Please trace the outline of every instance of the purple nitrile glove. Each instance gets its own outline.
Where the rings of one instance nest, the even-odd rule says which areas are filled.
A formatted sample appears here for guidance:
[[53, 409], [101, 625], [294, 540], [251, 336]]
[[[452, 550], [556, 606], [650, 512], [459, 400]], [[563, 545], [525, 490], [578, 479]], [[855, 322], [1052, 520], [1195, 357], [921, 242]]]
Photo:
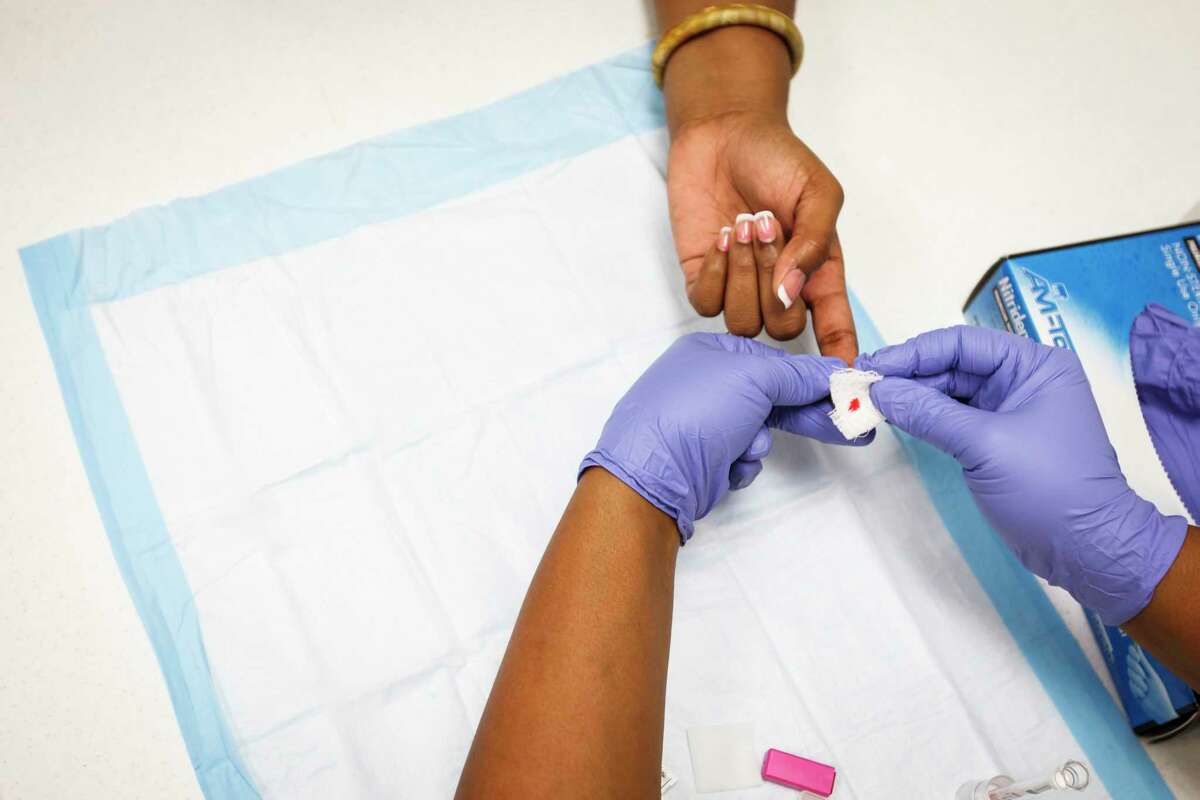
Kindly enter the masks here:
[[1200, 523], [1200, 328], [1191, 325], [1162, 306], [1151, 304], [1134, 319], [1130, 334], [1131, 364], [1142, 414], [1155, 449], [1174, 488], [1194, 520]]
[[982, 512], [1028, 569], [1070, 592], [1082, 605], [1096, 610], [1105, 624], [1118, 625], [1138, 614], [1150, 601], [1156, 586], [1175, 560], [1187, 530], [1186, 519], [1166, 516], [1133, 492], [1122, 473], [1081, 364], [1073, 352], [990, 329], [963, 326], [933, 331], [859, 358], [856, 366], [889, 376], [870, 387], [873, 401], [892, 424], [954, 456], [964, 468], [965, 480]]
[[[692, 535], [695, 520], [704, 517], [729, 490], [744, 488], [757, 476], [771, 444], [771, 426], [831, 443], [847, 444], [829, 419], [829, 374], [846, 365], [838, 359], [813, 356], [795, 356], [750, 339], [724, 334], [695, 333], [680, 338], [652, 364], [614, 408], [595, 449], [584, 458], [579, 473], [593, 466], [603, 467], [676, 521], [683, 543]], [[867, 444], [870, 436], [853, 444]]]

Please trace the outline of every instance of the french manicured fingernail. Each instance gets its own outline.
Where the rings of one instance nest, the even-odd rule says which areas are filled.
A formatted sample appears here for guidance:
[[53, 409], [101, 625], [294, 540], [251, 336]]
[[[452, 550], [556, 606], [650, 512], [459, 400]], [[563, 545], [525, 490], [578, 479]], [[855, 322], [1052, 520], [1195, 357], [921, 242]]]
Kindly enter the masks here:
[[794, 304], [796, 298], [800, 293], [806, 281], [806, 276], [804, 272], [798, 269], [793, 269], [784, 276], [777, 290], [777, 295], [786, 311]]
[[753, 235], [753, 227], [754, 215], [746, 213], [737, 215], [735, 222], [735, 228], [737, 241], [741, 243], [748, 243], [752, 241]]
[[763, 243], [769, 243], [775, 240], [776, 234], [774, 222], [774, 216], [772, 212], [768, 210], [763, 210], [754, 215], [755, 226], [758, 240]]
[[721, 228], [717, 240], [717, 248], [722, 252], [728, 252], [730, 244], [730, 239], [732, 232], [732, 228], [728, 226]]

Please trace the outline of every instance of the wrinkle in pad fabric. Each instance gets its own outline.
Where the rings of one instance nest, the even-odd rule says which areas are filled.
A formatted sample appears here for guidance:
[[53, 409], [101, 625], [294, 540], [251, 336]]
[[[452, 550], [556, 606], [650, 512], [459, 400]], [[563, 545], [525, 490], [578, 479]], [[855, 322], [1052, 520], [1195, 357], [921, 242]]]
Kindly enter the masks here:
[[[200, 785], [208, 798], [446, 797], [451, 794], [532, 571], [572, 489], [578, 459], [591, 448], [613, 404], [649, 363], [683, 332], [717, 328], [690, 311], [680, 284], [667, 220], [663, 116], [644, 48], [468, 114], [382, 138], [199, 198], [184, 200], [26, 248], [21, 255], [85, 466], [117, 560], [155, 648]], [[974, 514], [955, 466], [884, 427], [869, 448], [844, 448], [779, 436], [762, 476], [701, 521], [678, 566], [663, 757], [680, 797], [692, 796], [688, 729], [749, 721], [760, 741], [838, 767], [837, 798], [948, 797], [967, 776], [1005, 772], [1030, 775], [1067, 756], [1088, 758], [1101, 777], [1085, 796], [1166, 797], [1169, 793], [1044, 596]], [[767, 784], [725, 797], [792, 797], [788, 789]], [[857, 305], [863, 347], [883, 344]]]

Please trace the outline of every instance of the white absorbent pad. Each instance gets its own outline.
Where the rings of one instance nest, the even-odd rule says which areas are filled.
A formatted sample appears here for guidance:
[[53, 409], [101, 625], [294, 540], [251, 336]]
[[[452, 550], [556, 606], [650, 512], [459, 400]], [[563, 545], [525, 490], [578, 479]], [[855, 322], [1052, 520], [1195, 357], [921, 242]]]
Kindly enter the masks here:
[[879, 373], [852, 369], [844, 369], [833, 373], [830, 377], [830, 394], [833, 410], [830, 414], [830, 419], [847, 440], [853, 440], [866, 435], [885, 421], [883, 416], [872, 401], [869, 390], [870, 385], [883, 378]]
[[762, 751], [757, 750], [754, 738], [754, 727], [752, 723], [735, 723], [731, 724], [701, 726], [688, 729], [686, 733], [691, 763], [694, 789], [699, 793], [721, 792], [755, 787], [762, 783], [761, 774]]
[[[200, 785], [209, 798], [430, 798], [451, 796], [531, 574], [573, 489], [577, 467], [619, 396], [677, 335], [721, 323], [697, 318], [686, 302], [668, 227], [661, 102], [642, 49], [471, 114], [376, 140], [210, 195], [136, 213], [105, 227], [59, 236], [21, 253], [81, 450], [115, 554], [153, 642]], [[679, 555], [663, 763], [679, 780], [671, 796], [694, 794], [686, 730], [741, 721], [754, 724], [756, 770], [768, 746], [837, 766], [837, 798], [949, 797], [964, 780], [1000, 773], [1037, 774], [1069, 756], [1092, 761], [1100, 777], [1086, 795], [1162, 796], [1163, 784], [1036, 584], [978, 522], [954, 465], [902, 442], [884, 428], [869, 448], [836, 447], [780, 435], [759, 480], [718, 507]], [[794, 797], [769, 783], [727, 797]], [[864, 308], [855, 308], [864, 347], [879, 344]]]

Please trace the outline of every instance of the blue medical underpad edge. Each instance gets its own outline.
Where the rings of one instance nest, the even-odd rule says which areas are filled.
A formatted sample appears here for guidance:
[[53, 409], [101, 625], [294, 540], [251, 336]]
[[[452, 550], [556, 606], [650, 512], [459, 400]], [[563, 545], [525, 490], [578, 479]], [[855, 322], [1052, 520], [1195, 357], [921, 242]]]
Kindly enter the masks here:
[[79, 260], [76, 235], [66, 235], [20, 251], [31, 292], [55, 368], [76, 441], [117, 564], [154, 648], [197, 779], [206, 797], [239, 799], [260, 797], [240, 759], [212, 681], [193, 597], [163, 518], [87, 307], [65, 305]]

